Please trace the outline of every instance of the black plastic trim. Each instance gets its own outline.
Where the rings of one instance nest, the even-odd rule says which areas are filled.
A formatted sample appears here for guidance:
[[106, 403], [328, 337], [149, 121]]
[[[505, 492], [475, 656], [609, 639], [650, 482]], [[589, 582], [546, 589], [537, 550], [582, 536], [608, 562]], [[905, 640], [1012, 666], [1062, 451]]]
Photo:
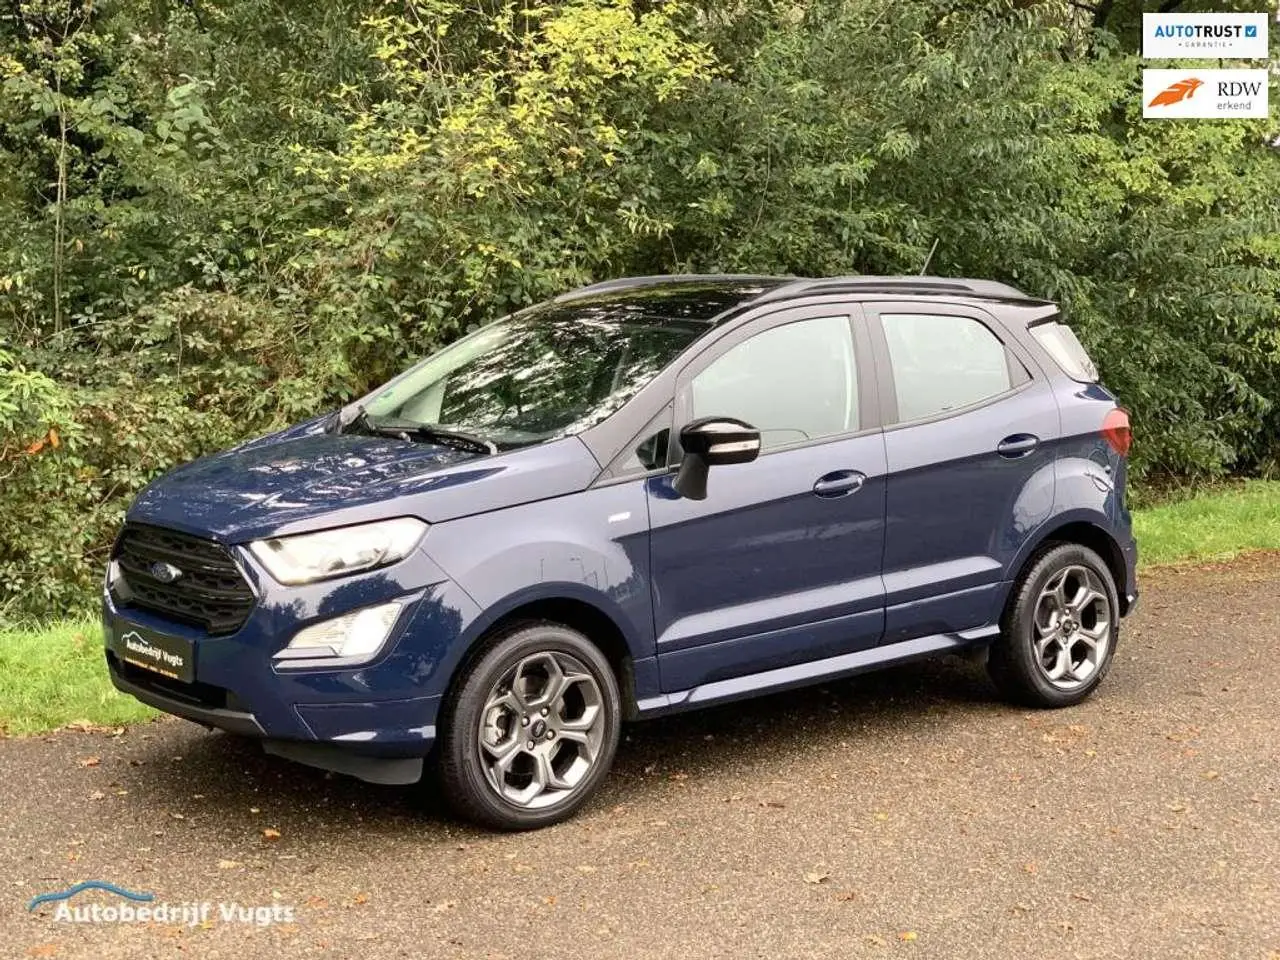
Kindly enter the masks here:
[[267, 735], [252, 713], [219, 708], [209, 708], [162, 695], [152, 689], [133, 683], [121, 676], [113, 664], [108, 660], [109, 676], [114, 686], [119, 690], [156, 709], [206, 726], [225, 730], [232, 733], [259, 738], [263, 738]]

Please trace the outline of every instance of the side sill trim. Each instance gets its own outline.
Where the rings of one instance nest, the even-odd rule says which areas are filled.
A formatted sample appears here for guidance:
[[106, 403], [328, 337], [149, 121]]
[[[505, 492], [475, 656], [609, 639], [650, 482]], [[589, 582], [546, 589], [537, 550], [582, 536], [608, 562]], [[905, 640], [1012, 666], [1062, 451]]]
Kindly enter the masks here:
[[999, 632], [999, 625], [992, 624], [955, 633], [931, 635], [790, 666], [701, 685], [690, 689], [643, 699], [636, 704], [639, 717], [645, 718], [697, 708], [715, 702], [724, 702], [798, 687], [834, 678], [853, 675], [908, 661], [959, 650], [993, 639]]

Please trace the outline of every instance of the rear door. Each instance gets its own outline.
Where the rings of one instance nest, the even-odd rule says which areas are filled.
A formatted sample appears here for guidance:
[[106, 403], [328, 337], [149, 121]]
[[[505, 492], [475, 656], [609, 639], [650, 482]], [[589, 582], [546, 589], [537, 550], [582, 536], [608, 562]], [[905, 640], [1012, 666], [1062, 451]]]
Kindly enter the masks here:
[[1049, 515], [1053, 502], [1053, 463], [1060, 430], [1058, 409], [1053, 390], [1028, 353], [983, 309], [967, 304], [895, 302], [866, 304], [880, 378], [886, 457], [886, 534], [883, 572], [886, 595], [885, 643], [940, 633], [955, 633], [995, 623], [1006, 587], [1007, 568], [1021, 545]]
[[711, 468], [705, 501], [682, 499], [672, 489], [673, 473], [649, 478], [652, 595], [662, 687], [667, 692], [874, 646], [879, 642], [884, 618], [880, 569], [884, 531], [884, 445], [878, 427], [877, 400], [864, 321], [854, 324], [849, 304], [783, 310], [722, 338], [693, 360], [678, 377], [674, 417], [675, 437], [683, 424], [702, 416], [735, 416], [761, 429], [762, 453], [753, 463]]

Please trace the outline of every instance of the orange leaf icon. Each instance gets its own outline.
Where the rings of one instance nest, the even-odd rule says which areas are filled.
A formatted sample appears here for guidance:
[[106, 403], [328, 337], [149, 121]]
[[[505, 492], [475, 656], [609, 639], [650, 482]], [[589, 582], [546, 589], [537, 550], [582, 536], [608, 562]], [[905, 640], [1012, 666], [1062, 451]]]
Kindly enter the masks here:
[[1202, 80], [1192, 77], [1174, 83], [1158, 94], [1147, 105], [1151, 107], [1175, 104], [1192, 97], [1197, 89], [1204, 84]]

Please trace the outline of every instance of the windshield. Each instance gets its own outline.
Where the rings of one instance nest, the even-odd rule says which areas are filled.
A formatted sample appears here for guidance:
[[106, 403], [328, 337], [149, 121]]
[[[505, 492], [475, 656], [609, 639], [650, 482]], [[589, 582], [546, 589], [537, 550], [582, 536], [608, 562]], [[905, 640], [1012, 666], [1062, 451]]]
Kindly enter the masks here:
[[365, 412], [373, 428], [407, 430], [426, 426], [464, 432], [506, 448], [538, 443], [576, 433], [602, 421], [625, 403], [707, 328], [706, 324], [647, 316], [636, 311], [634, 304], [570, 304], [498, 320], [437, 353], [394, 380], [365, 402]]

